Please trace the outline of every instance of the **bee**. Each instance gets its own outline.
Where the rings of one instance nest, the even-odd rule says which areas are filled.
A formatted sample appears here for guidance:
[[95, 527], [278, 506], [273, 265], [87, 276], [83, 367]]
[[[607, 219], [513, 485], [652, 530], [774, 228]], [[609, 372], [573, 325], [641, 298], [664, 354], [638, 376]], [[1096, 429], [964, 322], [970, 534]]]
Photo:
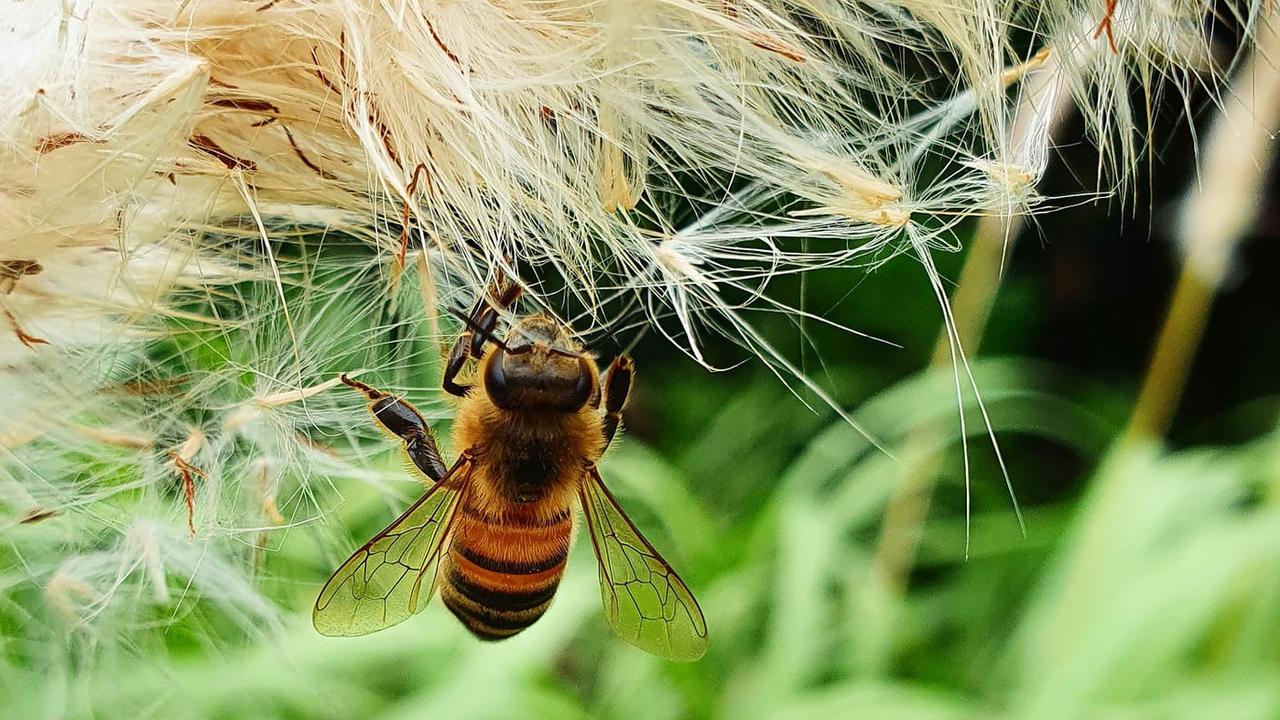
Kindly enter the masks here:
[[[313, 625], [322, 635], [359, 636], [388, 628], [423, 610], [438, 587], [443, 604], [478, 638], [491, 641], [512, 637], [534, 623], [550, 606], [562, 577], [576, 525], [576, 509], [581, 509], [598, 564], [602, 598], [608, 623], [622, 639], [652, 654], [675, 660], [696, 660], [704, 654], [708, 636], [705, 618], [687, 586], [635, 527], [601, 479], [596, 464], [617, 433], [634, 374], [634, 363], [626, 355], [615, 358], [603, 378], [594, 359], [582, 351], [567, 327], [542, 313], [517, 318], [503, 340], [494, 335], [500, 312], [516, 304], [521, 287], [499, 284], [492, 304], [483, 297], [474, 306], [443, 370], [443, 390], [459, 398], [453, 432], [457, 458], [447, 465], [423, 416], [407, 401], [344, 375], [341, 380], [364, 395], [369, 411], [380, 427], [401, 441], [412, 467], [432, 483], [423, 496], [342, 564], [320, 592], [313, 613]], [[469, 361], [477, 361], [476, 384], [459, 383], [459, 373]]]

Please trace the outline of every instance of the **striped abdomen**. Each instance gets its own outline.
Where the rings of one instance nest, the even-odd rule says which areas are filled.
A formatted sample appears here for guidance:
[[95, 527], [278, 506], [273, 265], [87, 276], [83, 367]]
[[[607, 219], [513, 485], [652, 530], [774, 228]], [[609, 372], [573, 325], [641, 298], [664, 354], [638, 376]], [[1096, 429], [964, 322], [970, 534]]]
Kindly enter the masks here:
[[513, 636], [536, 621], [549, 607], [564, 571], [572, 530], [572, 516], [567, 506], [562, 512], [539, 515], [533, 505], [517, 505], [499, 517], [490, 516], [464, 503], [454, 520], [449, 549], [441, 570], [440, 594], [444, 603], [472, 633], [484, 640], [497, 640]]

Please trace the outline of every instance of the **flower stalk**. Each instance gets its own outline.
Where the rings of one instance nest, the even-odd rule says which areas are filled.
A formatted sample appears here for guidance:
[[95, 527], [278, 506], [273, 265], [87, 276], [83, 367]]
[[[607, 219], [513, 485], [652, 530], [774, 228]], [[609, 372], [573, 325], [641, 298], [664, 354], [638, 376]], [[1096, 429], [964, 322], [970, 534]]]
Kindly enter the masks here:
[[[905, 590], [929, 509], [933, 486], [942, 462], [941, 456], [929, 450], [937, 446], [941, 427], [921, 426], [908, 435], [898, 456], [902, 459], [902, 478], [888, 502], [872, 562], [871, 576], [877, 592], [898, 595]], [[1020, 214], [992, 215], [980, 216], [955, 290], [949, 300], [952, 323], [940, 333], [929, 365], [941, 370], [953, 365], [957, 353], [974, 354], [980, 344], [1001, 280], [1005, 261], [1026, 220]], [[1024, 86], [1018, 114], [1011, 130], [1010, 147], [1021, 148], [1023, 158], [1040, 157], [1050, 141], [1055, 127], [1066, 117], [1070, 106], [1064, 102], [1062, 67], [1048, 48], [1034, 56], [1035, 67], [1005, 74], [1011, 82], [1031, 73]], [[1019, 172], [1005, 172], [1006, 177], [1019, 176], [1018, 187], [1031, 192], [1044, 167], [1008, 166]]]
[[1235, 90], [1226, 98], [1205, 145], [1203, 171], [1183, 202], [1177, 236], [1184, 255], [1183, 263], [1123, 438], [1126, 443], [1160, 442], [1171, 426], [1219, 287], [1230, 271], [1237, 248], [1255, 222], [1263, 188], [1275, 159], [1274, 132], [1280, 124], [1280, 73], [1273, 63], [1280, 54], [1280, 31], [1275, 23], [1266, 23], [1248, 60], [1239, 71]]

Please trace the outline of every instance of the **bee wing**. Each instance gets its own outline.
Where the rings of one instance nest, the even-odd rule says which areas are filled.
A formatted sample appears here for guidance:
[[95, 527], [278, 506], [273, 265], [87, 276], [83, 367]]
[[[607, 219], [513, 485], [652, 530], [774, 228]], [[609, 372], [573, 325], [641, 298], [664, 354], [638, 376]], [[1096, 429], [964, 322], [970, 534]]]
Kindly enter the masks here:
[[691, 592], [670, 566], [644, 538], [625, 514], [603, 482], [594, 466], [586, 472], [580, 491], [580, 497], [599, 567], [602, 598], [607, 618], [615, 633], [628, 642], [650, 653], [673, 660], [691, 661], [700, 658], [707, 648], [708, 636], [705, 619]]
[[432, 596], [440, 551], [449, 532], [456, 509], [471, 476], [471, 461], [464, 455], [445, 476], [398, 518], [357, 551], [333, 574], [319, 594], [313, 612], [313, 624], [317, 631], [326, 636], [355, 636], [368, 634], [394, 625], [423, 610]]

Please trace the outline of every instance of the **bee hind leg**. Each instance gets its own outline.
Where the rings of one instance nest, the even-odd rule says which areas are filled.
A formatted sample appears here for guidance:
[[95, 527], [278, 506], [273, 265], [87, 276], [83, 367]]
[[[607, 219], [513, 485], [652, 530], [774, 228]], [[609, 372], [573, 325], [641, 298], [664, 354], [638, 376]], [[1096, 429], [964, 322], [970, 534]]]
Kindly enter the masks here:
[[341, 381], [362, 393], [366, 399], [369, 412], [382, 427], [403, 441], [406, 453], [415, 467], [434, 482], [439, 482], [448, 472], [433, 434], [424, 418], [408, 401], [380, 390], [342, 374]]
[[605, 389], [600, 400], [603, 412], [603, 422], [602, 429], [604, 440], [604, 445], [601, 450], [602, 455], [614, 438], [621, 421], [622, 413], [628, 400], [634, 371], [634, 362], [630, 357], [623, 355], [615, 358], [609, 367], [604, 384]]

